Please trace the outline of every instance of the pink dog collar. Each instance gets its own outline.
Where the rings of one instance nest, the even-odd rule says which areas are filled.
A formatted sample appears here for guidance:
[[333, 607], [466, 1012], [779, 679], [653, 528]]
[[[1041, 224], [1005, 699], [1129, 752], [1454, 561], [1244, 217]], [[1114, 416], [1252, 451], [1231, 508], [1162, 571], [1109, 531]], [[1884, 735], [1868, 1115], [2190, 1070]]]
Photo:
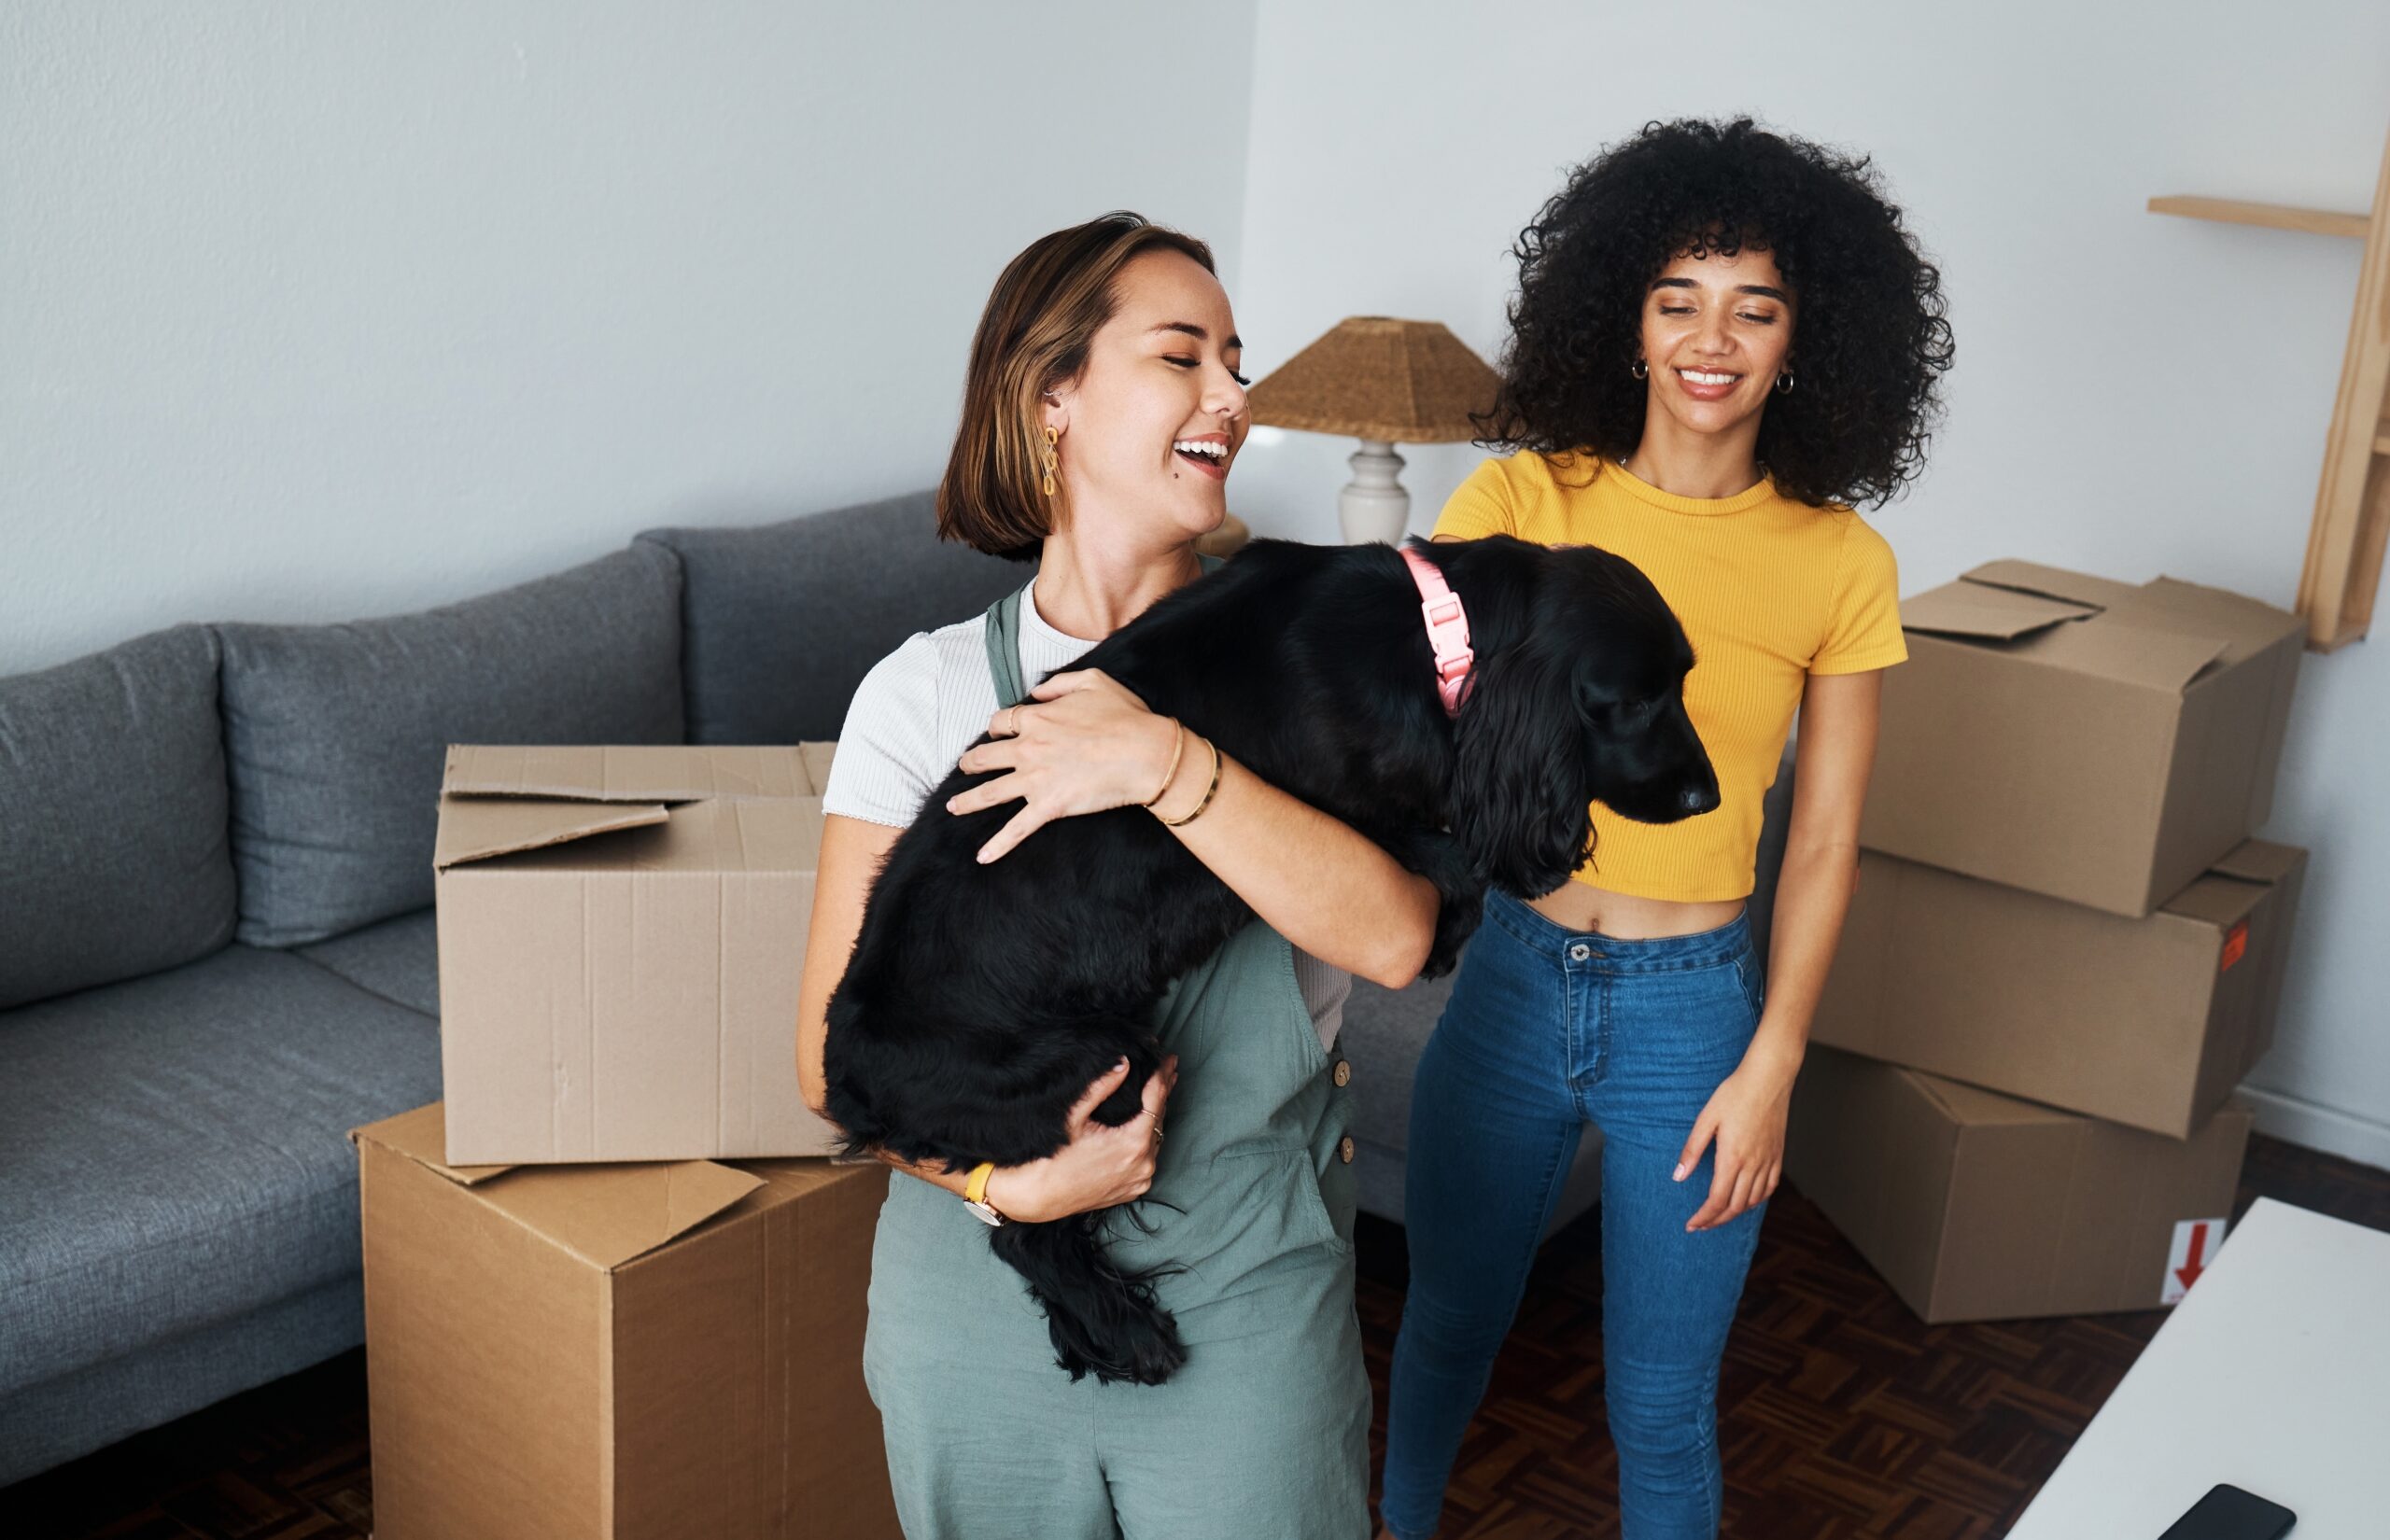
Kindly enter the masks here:
[[1408, 545], [1399, 549], [1423, 598], [1421, 609], [1434, 656], [1440, 697], [1449, 716], [1456, 717], [1469, 692], [1474, 656], [1465, 608], [1435, 565]]

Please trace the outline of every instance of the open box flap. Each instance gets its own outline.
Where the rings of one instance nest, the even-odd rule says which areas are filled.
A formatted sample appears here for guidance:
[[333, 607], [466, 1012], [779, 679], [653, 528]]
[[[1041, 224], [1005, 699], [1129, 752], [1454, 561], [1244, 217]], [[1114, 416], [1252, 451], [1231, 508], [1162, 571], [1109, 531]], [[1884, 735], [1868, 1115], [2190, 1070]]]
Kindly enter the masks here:
[[763, 1178], [711, 1161], [686, 1161], [517, 1167], [506, 1180], [481, 1190], [483, 1200], [595, 1267], [610, 1270], [656, 1249], [725, 1210], [765, 1183]]
[[2271, 891], [2272, 884], [2232, 879], [2213, 869], [2167, 900], [2157, 913], [2194, 921], [2225, 931], [2247, 918]]
[[765, 1178], [710, 1161], [449, 1168], [441, 1157], [445, 1146], [443, 1106], [436, 1103], [351, 1132], [352, 1141], [370, 1140], [407, 1156], [473, 1193], [480, 1201], [593, 1266], [609, 1271], [666, 1244], [765, 1185]]
[[2034, 654], [2043, 662], [2158, 691], [2178, 693], [2223, 655], [2228, 644], [2223, 636], [2151, 628], [2113, 617], [2098, 626], [2075, 628], [2055, 636]]
[[2307, 859], [2307, 852], [2302, 848], [2253, 839], [2243, 842], [2211, 864], [2210, 871], [2242, 880], [2270, 884], [2278, 882], [2299, 867]]
[[2094, 609], [2111, 609], [2129, 602], [2142, 591], [2134, 585], [2017, 559], [2003, 559], [1981, 564], [1962, 575], [1962, 581], [1975, 585], [2039, 597]]
[[2210, 864], [2205, 874], [2161, 904], [2159, 911], [2228, 928], [2249, 917], [2280, 885], [2297, 874], [2308, 857], [2302, 848], [2252, 839], [2244, 842]]
[[2161, 576], [2139, 591], [2130, 610], [2136, 623], [2204, 635], [2213, 634], [2226, 640], [2222, 662], [2233, 665], [2291, 637], [2304, 638], [2307, 624], [2301, 617], [2242, 594]]
[[605, 832], [665, 823], [669, 816], [665, 806], [575, 801], [456, 797], [442, 799], [434, 852], [434, 869], [443, 871], [459, 864], [557, 845]]
[[[706, 800], [676, 806], [665, 818], [626, 818], [623, 832], [605, 838], [567, 837], [536, 846], [516, 846], [502, 868], [513, 873], [612, 874], [652, 878], [678, 875], [715, 881], [733, 875], [811, 875], [819, 869], [822, 817], [820, 797]], [[573, 803], [485, 803], [463, 798], [443, 804], [443, 814], [491, 805], [578, 810], [586, 817], [594, 810], [635, 812], [607, 805]]]
[[1899, 611], [1904, 629], [1974, 637], [2006, 640], [2063, 623], [2085, 620], [2099, 612], [2094, 608], [1961, 581], [1902, 601]]
[[450, 1166], [445, 1163], [444, 1103], [435, 1102], [350, 1131], [351, 1144], [369, 1140], [406, 1155], [458, 1185], [471, 1187], [515, 1168], [509, 1165]]
[[773, 798], [821, 794], [804, 746], [746, 747], [668, 745], [522, 747], [462, 745], [447, 750], [443, 797], [522, 797], [636, 803], [693, 801], [714, 798]]
[[2233, 642], [2228, 628], [2200, 624], [2197, 609], [2179, 604], [2153, 604], [2147, 590], [2027, 562], [2010, 560], [1983, 564], [1955, 582], [1902, 602], [1902, 623], [1906, 630], [2001, 646], [2001, 651], [2042, 665], [2155, 690], [2179, 692], [2224, 656]]

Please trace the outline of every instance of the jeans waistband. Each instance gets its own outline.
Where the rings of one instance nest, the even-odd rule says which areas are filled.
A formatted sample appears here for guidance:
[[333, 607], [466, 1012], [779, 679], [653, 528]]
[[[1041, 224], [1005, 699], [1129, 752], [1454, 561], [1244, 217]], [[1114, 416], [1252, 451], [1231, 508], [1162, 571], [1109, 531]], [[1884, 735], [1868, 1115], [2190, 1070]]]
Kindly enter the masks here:
[[1724, 925], [1699, 932], [1669, 937], [1629, 939], [1571, 930], [1554, 921], [1517, 898], [1497, 890], [1486, 893], [1485, 920], [1556, 965], [1589, 967], [1614, 973], [1682, 971], [1731, 963], [1750, 946], [1748, 909]]

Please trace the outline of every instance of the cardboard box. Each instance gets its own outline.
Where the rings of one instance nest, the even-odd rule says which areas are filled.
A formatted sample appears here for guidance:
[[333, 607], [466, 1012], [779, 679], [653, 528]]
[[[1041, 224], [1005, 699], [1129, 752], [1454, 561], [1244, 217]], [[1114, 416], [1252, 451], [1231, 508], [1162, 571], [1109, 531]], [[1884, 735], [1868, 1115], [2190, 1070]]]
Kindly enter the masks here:
[[442, 1108], [438, 1103], [353, 1131], [359, 1162], [376, 1540], [634, 1540], [898, 1535], [877, 1416], [860, 1368], [871, 1248], [887, 1169], [822, 1161], [461, 1169], [444, 1164]]
[[2131, 1130], [1827, 1048], [1812, 1048], [1797, 1083], [1788, 1130], [1786, 1173], [1928, 1323], [2147, 1309], [2172, 1302], [2221, 1244], [2252, 1120], [2237, 1104], [2220, 1111], [2187, 1142]]
[[2258, 828], [2268, 817], [2305, 628], [2299, 617], [2234, 594], [2162, 578], [2138, 587], [2017, 561], [2000, 561], [1901, 604], [1911, 660], [1886, 674], [1877, 766], [1862, 821], [1861, 844], [1891, 854], [2134, 917], [2147, 914]]
[[836, 1133], [804, 1105], [795, 1077], [794, 1037], [799, 978], [820, 851], [822, 805], [832, 745], [781, 748], [452, 748], [447, 757], [435, 854], [447, 1159], [452, 1165], [805, 1156], [831, 1152]]
[[1813, 1041], [2178, 1139], [2201, 1127], [2270, 1044], [2307, 857], [2299, 848], [2248, 840], [2153, 914], [2137, 921], [1865, 850], [1839, 950], [1811, 1027]]

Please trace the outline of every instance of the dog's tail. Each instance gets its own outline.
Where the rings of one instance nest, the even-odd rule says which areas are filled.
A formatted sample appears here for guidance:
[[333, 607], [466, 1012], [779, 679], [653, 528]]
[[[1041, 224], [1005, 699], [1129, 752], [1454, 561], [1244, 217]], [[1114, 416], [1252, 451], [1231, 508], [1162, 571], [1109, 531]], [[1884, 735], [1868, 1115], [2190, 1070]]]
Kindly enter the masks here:
[[996, 1255], [1023, 1275], [1047, 1316], [1059, 1365], [1075, 1381], [1091, 1372], [1101, 1383], [1162, 1384], [1188, 1356], [1173, 1315], [1157, 1302], [1153, 1272], [1123, 1271], [1104, 1253], [1100, 1233], [1105, 1210], [1043, 1224], [1007, 1223], [991, 1233]]

